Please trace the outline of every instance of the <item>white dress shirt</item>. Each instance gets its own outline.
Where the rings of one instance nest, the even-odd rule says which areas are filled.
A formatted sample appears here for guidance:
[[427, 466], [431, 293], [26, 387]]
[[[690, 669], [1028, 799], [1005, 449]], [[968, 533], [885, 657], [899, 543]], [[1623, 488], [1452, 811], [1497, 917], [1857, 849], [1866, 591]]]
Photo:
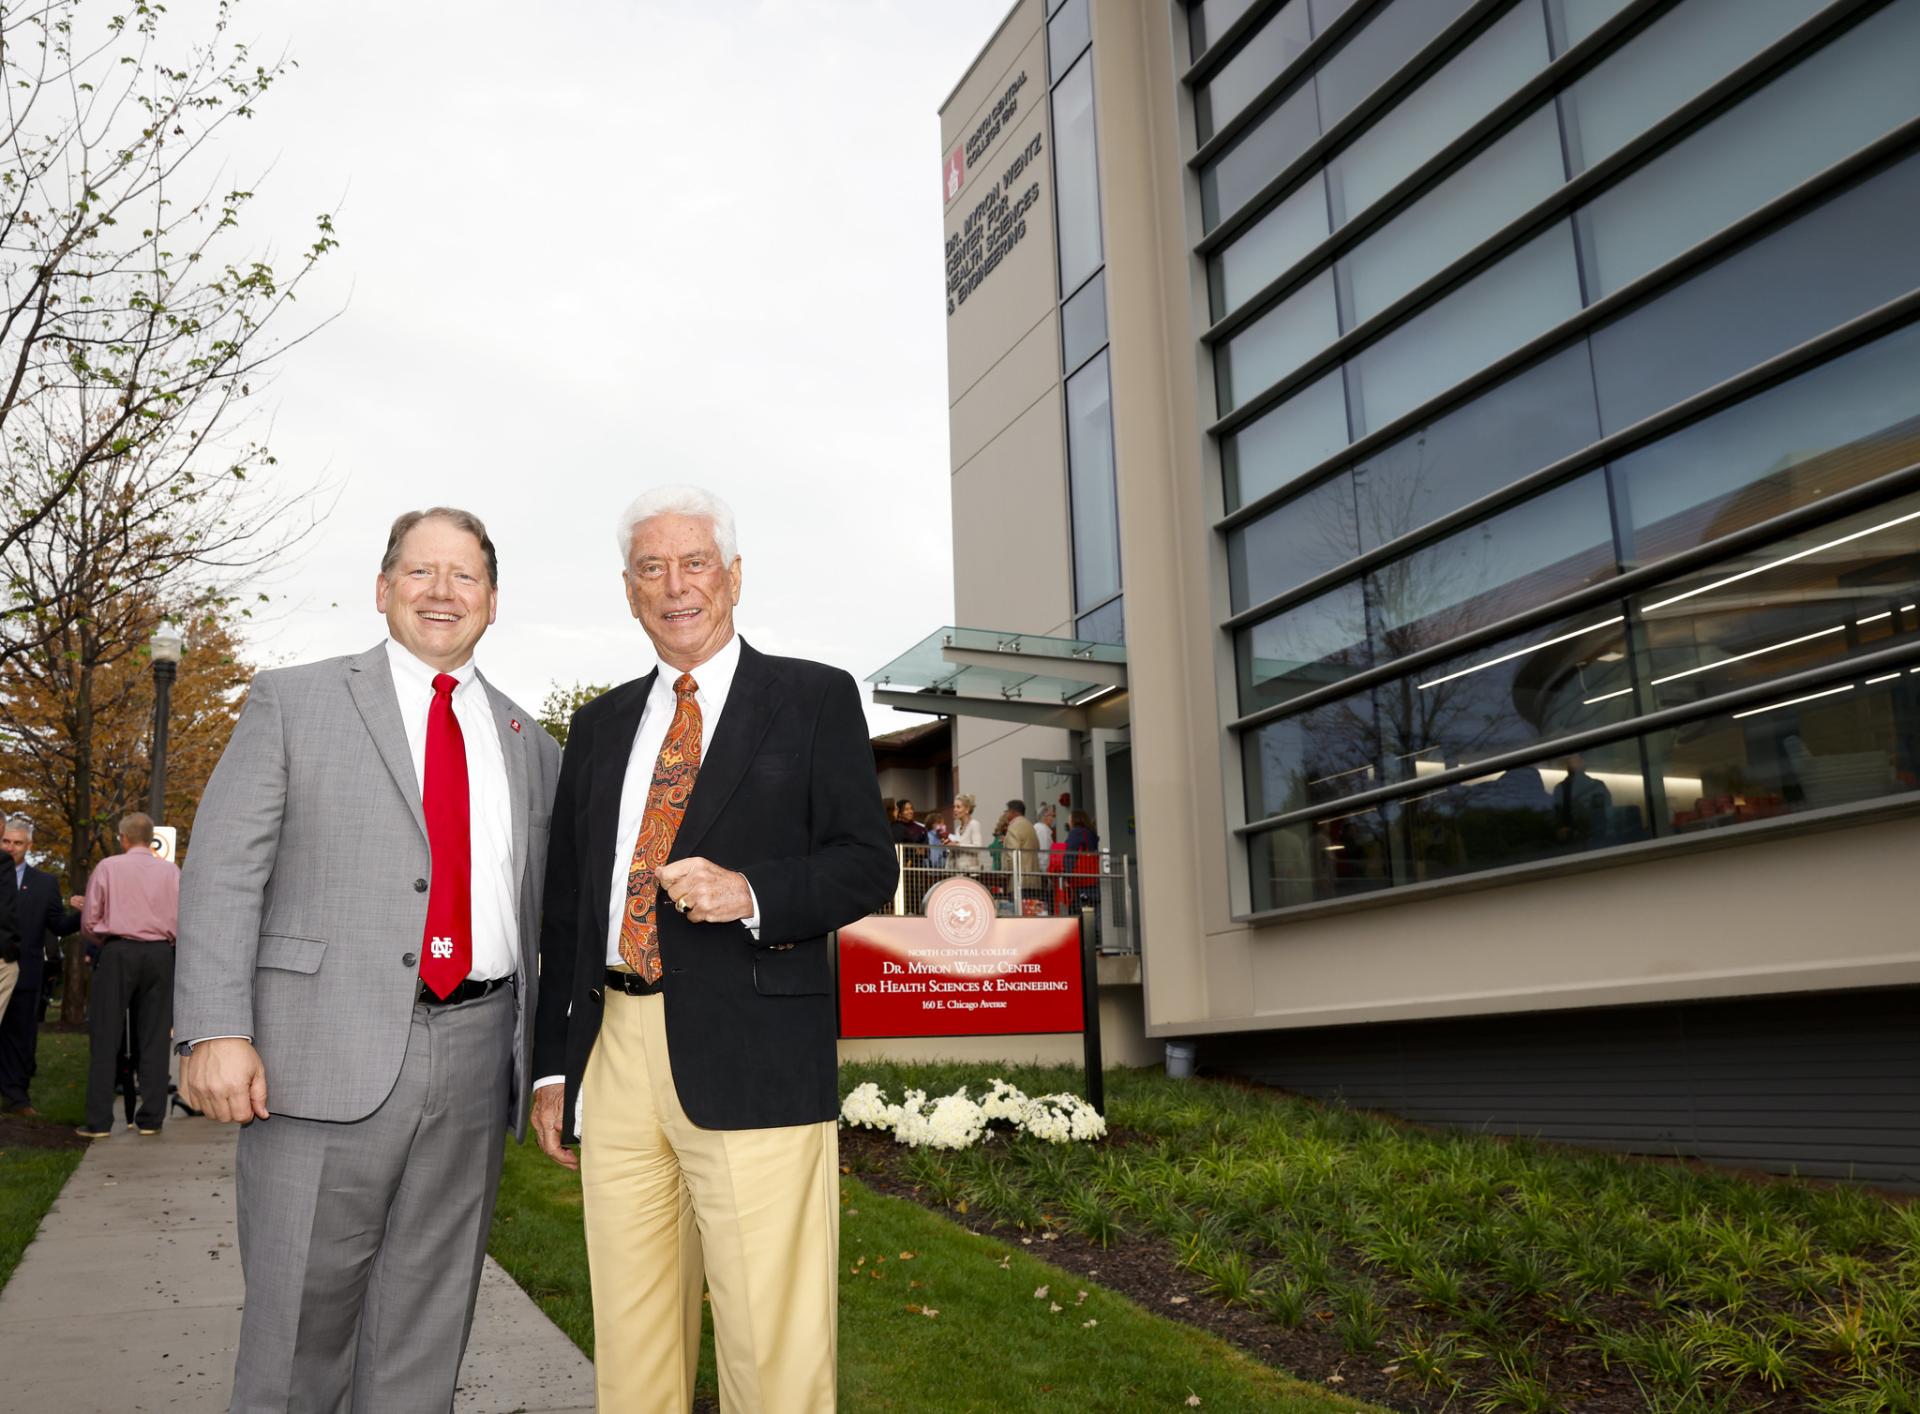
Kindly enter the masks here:
[[[513, 873], [511, 800], [502, 745], [486, 685], [478, 681], [476, 664], [472, 659], [450, 673], [459, 684], [451, 694], [454, 713], [463, 736], [469, 787], [472, 949], [471, 979], [483, 980], [512, 976], [518, 969], [517, 881]], [[433, 680], [438, 672], [390, 637], [386, 644], [401, 715], [405, 724], [416, 780], [423, 792], [428, 719], [434, 695]]]
[[[610, 967], [624, 964], [619, 949], [628, 877], [656, 765], [677, 705], [673, 686], [681, 672], [661, 662], [646, 702], [624, 773], [611, 867], [605, 962]], [[701, 711], [701, 760], [706, 760], [738, 666], [741, 640], [736, 633], [711, 659], [689, 670], [696, 683], [695, 700]], [[752, 912], [743, 922], [758, 938], [761, 923], [757, 900], [748, 884]], [[536, 1078], [534, 1090], [564, 1081], [564, 1074]], [[581, 1107], [577, 1097], [574, 1132], [581, 1133]]]

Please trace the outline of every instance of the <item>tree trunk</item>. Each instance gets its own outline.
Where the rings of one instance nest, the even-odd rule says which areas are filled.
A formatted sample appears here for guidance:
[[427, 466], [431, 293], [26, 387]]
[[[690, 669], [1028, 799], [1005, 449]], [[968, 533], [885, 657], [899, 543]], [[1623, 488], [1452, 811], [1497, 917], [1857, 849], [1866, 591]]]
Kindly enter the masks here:
[[[78, 680], [75, 703], [75, 770], [68, 805], [69, 827], [68, 881], [75, 893], [83, 892], [92, 857], [94, 828], [92, 800], [92, 665], [83, 635], [82, 661], [77, 667]], [[84, 964], [85, 946], [80, 936], [68, 939], [63, 949], [63, 988], [61, 1020], [74, 1025], [83, 1022], [92, 973]]]

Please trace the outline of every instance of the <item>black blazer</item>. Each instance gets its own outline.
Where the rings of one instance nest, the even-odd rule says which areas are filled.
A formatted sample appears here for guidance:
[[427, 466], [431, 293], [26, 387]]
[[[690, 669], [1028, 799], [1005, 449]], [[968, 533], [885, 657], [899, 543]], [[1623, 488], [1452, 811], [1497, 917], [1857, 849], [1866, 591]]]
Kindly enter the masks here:
[[[79, 912], [68, 907], [61, 896], [56, 877], [29, 865], [14, 901], [13, 916], [19, 938], [21, 972], [17, 984], [20, 990], [37, 990], [43, 983], [47, 936], [66, 937], [76, 932], [81, 924]], [[0, 860], [0, 869], [11, 878], [13, 871], [10, 861]]]
[[[848, 673], [806, 660], [764, 656], [742, 641], [738, 667], [669, 858], [701, 857], [746, 875], [758, 901], [762, 926], [758, 942], [742, 923], [695, 924], [664, 904], [658, 910], [668, 1044], [676, 1092], [689, 1119], [712, 1130], [775, 1127], [831, 1120], [838, 1114], [837, 1020], [826, 934], [878, 907], [893, 891], [897, 873], [857, 687]], [[535, 1030], [533, 1075], [565, 1074], [565, 1127], [570, 1143], [576, 1098], [600, 1023], [613, 863], [633, 842], [615, 839], [623, 781], [654, 673], [615, 688], [582, 707], [572, 719], [554, 803], [540, 948], [541, 984]]]

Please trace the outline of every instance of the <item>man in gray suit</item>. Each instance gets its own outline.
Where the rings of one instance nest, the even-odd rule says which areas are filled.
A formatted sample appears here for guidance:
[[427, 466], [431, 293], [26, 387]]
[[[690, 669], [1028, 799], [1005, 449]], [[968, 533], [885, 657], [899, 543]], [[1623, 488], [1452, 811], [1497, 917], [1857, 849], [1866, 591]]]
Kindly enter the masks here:
[[508, 1126], [524, 1130], [542, 886], [559, 750], [537, 721], [478, 675], [471, 653], [496, 613], [497, 556], [482, 523], [466, 512], [437, 507], [395, 521], [375, 588], [391, 637], [362, 655], [261, 673], [197, 811], [182, 885], [175, 1009], [185, 1099], [215, 1120], [241, 1122], [236, 1197], [246, 1295], [231, 1408], [236, 1411], [449, 1410], [474, 1308]]

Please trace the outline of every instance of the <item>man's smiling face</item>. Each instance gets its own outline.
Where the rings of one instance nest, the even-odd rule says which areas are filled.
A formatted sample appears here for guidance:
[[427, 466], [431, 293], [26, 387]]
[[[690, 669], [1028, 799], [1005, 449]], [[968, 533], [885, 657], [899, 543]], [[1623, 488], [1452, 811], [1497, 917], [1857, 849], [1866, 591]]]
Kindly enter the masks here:
[[737, 556], [730, 565], [723, 564], [709, 519], [662, 513], [634, 526], [623, 578], [631, 613], [640, 621], [664, 664], [684, 672], [708, 660], [732, 637], [732, 611], [741, 594], [741, 561]]
[[485, 555], [478, 537], [442, 518], [432, 516], [417, 523], [402, 540], [392, 573], [376, 577], [376, 608], [386, 616], [393, 638], [422, 661], [443, 672], [463, 665], [497, 613], [497, 591], [489, 581]]

